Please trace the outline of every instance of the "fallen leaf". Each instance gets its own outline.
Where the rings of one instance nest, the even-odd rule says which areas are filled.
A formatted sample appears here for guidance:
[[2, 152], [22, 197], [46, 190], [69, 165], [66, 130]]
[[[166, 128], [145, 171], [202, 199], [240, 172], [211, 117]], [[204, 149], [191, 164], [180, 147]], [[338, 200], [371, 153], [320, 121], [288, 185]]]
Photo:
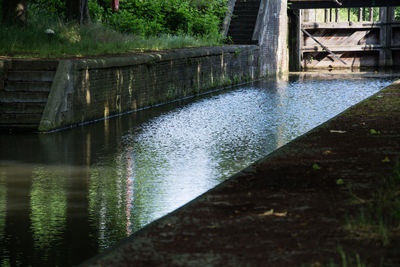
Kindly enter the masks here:
[[312, 167], [314, 170], [319, 170], [322, 168], [316, 163], [314, 163]]
[[260, 216], [269, 216], [273, 215], [274, 211], [273, 209], [270, 210], [265, 212], [261, 214], [258, 215]]
[[342, 134], [346, 133], [346, 131], [338, 130], [330, 130], [330, 133], [337, 133]]
[[262, 217], [269, 216], [285, 217], [287, 214], [287, 212], [277, 213], [279, 212], [274, 212], [274, 210], [272, 209], [270, 210], [265, 212], [261, 214], [258, 215]]
[[327, 155], [332, 154], [332, 151], [328, 150], [327, 150], [323, 152], [323, 155]]
[[337, 185], [343, 185], [344, 183], [343, 179], [338, 179], [336, 182]]
[[380, 134], [380, 131], [378, 131], [374, 129], [370, 129], [370, 134], [372, 135], [376, 135]]

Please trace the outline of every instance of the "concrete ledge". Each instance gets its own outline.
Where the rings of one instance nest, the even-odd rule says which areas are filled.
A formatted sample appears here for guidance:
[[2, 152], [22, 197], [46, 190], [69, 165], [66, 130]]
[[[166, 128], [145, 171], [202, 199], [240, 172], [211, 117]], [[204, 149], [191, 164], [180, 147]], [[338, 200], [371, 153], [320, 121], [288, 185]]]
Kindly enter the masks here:
[[259, 47], [255, 45], [230, 45], [232, 46], [212, 47], [186, 48], [182, 49], [171, 50], [129, 55], [95, 59], [88, 59], [74, 60], [74, 69], [79, 70], [87, 68], [100, 68], [123, 67], [148, 63], [154, 64], [159, 62], [166, 61], [184, 59], [201, 57], [216, 56], [226, 53], [234, 53], [238, 54], [241, 50], [248, 51], [258, 51]]
[[[382, 178], [392, 175], [394, 166], [400, 155], [400, 80], [373, 96], [307, 133], [255, 163], [238, 174], [179, 209], [147, 226], [119, 244], [100, 255], [82, 264], [81, 266], [262, 266], [297, 266], [328, 265], [331, 260], [338, 265], [341, 261], [338, 245], [348, 256], [357, 254], [362, 261], [375, 266], [381, 265], [396, 266], [400, 263], [398, 252], [399, 237], [386, 246], [379, 242], [352, 236], [344, 230], [347, 216], [358, 207], [354, 202], [354, 195], [359, 196], [371, 195]], [[378, 134], [372, 134], [370, 129], [375, 129]], [[350, 194], [348, 186], [352, 188]]]

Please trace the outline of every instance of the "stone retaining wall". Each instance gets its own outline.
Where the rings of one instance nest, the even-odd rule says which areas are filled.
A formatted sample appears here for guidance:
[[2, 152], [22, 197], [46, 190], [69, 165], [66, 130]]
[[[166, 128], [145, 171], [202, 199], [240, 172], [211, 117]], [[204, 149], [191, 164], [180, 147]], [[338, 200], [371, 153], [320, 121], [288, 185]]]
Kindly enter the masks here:
[[227, 46], [223, 47], [183, 49], [177, 50], [121, 56], [87, 59], [61, 60], [58, 68], [39, 128], [40, 131], [48, 131], [74, 125], [152, 106], [196, 95], [207, 92], [214, 88], [219, 88], [246, 80], [256, 79], [260, 76], [259, 69], [259, 46]]

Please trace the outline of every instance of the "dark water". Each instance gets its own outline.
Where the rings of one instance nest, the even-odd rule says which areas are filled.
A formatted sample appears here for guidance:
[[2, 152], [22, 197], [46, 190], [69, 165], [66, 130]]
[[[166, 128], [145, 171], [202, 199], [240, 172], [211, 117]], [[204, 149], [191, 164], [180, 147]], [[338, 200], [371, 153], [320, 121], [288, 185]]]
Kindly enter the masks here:
[[255, 161], [391, 83], [392, 79], [309, 80], [292, 78], [288, 80], [266, 80], [193, 100], [143, 111], [61, 132], [49, 134], [0, 135], [0, 262], [1, 266], [16, 265], [24, 266], [71, 265], [79, 263], [121, 240], [147, 224], [184, 204]]

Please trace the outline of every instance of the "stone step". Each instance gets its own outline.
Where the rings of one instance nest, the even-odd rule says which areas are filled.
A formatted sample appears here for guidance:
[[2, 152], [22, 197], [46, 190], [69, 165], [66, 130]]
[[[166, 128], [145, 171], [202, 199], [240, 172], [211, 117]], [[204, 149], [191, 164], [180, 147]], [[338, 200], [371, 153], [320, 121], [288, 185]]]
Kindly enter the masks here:
[[256, 3], [254, 2], [250, 4], [244, 3], [240, 3], [240, 2], [235, 4], [235, 11], [238, 11], [235, 13], [240, 13], [238, 12], [243, 11], [245, 12], [249, 10], [254, 10], [258, 11], [259, 5], [259, 3]]
[[236, 5], [233, 14], [257, 14], [259, 9], [259, 5], [245, 6], [247, 5]]
[[10, 92], [14, 91], [25, 92], [50, 92], [51, 86], [52, 86], [52, 82], [29, 82], [23, 81], [25, 82], [17, 81], [7, 81], [5, 84], [5, 91], [10, 91]]
[[0, 91], [0, 104], [5, 103], [14, 103], [12, 102], [21, 103], [30, 103], [28, 102], [35, 103], [47, 103], [48, 96], [49, 92], [12, 92]]
[[254, 41], [250, 39], [237, 39], [233, 40], [232, 38], [232, 40], [235, 44], [246, 45], [255, 44], [255, 45], [259, 43], [256, 41]]
[[253, 28], [257, 20], [257, 18], [255, 17], [253, 18], [237, 19], [232, 20], [231, 25], [233, 30], [237, 26], [245, 25]]
[[247, 0], [237, 0], [235, 4], [235, 6], [244, 5], [244, 6], [249, 5], [249, 6], [254, 5], [259, 5], [261, 1], [261, 0], [245, 1]]
[[39, 124], [41, 120], [42, 114], [36, 113], [28, 114], [30, 113], [19, 114], [15, 113], [9, 114], [11, 113], [0, 113], [0, 120], [1, 124], [5, 125], [12, 124], [19, 125], [23, 124], [36, 125], [36, 129], [38, 124]]
[[235, 33], [237, 34], [232, 34], [228, 36], [234, 37], [240, 39], [252, 39], [252, 35], [248, 33]]
[[48, 82], [52, 82], [54, 78], [55, 74], [55, 71], [9, 71], [8, 70], [6, 79], [10, 81], [24, 81], [29, 82], [33, 81]]
[[228, 32], [228, 36], [230, 36], [233, 42], [237, 44], [253, 44], [257, 42], [251, 40], [253, 35], [254, 29], [257, 19], [260, 4], [260, 0], [238, 0], [235, 5], [232, 18]]
[[37, 123], [31, 124], [14, 124], [16, 123], [5, 124], [0, 122], [0, 134], [1, 132], [5, 133], [22, 132], [32, 132], [37, 131], [38, 125]]
[[30, 71], [41, 70], [45, 70], [56, 71], [59, 61], [57, 60], [42, 60], [36, 61], [19, 59], [13, 59], [8, 67], [9, 71], [21, 71], [25, 70]]
[[252, 31], [254, 27], [254, 25], [246, 24], [235, 24], [237, 25], [233, 25], [233, 27], [229, 29], [229, 32], [246, 32], [250, 29]]
[[234, 14], [247, 13], [251, 13], [253, 14], [254, 12], [257, 13], [259, 8], [259, 4], [249, 5], [242, 5], [240, 3], [235, 5]]
[[22, 102], [0, 102], [0, 113], [7, 114], [42, 114], [46, 105], [46, 103], [38, 102], [30, 102], [26, 103]]

